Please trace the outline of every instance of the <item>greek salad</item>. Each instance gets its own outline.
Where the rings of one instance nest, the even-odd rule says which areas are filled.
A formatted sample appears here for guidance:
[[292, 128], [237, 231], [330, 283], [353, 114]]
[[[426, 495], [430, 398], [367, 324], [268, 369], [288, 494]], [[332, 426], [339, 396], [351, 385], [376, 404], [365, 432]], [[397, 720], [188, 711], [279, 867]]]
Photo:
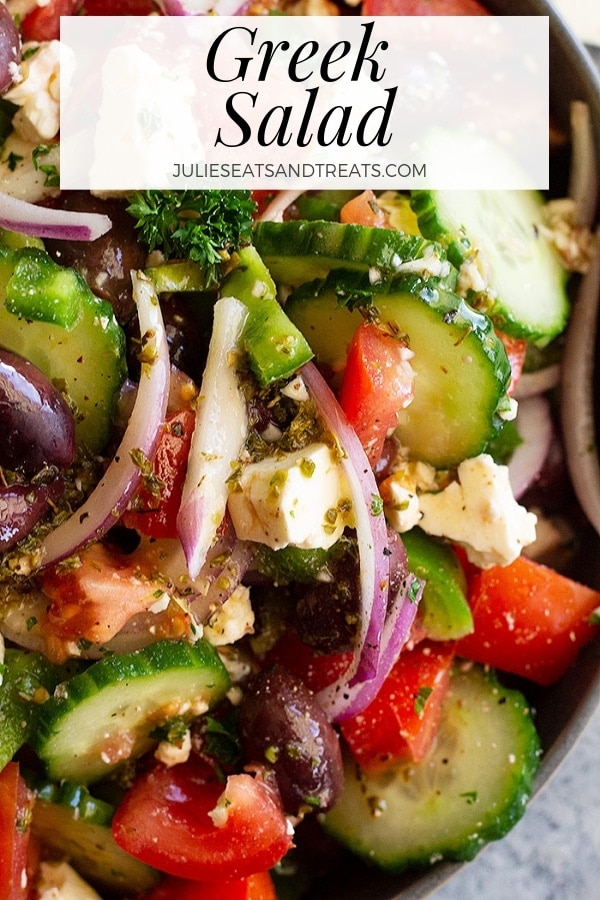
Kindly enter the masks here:
[[[567, 479], [557, 409], [564, 337], [576, 285], [598, 277], [593, 156], [586, 107], [574, 104], [571, 132], [551, 131], [551, 153], [568, 152], [574, 169], [560, 192], [350, 191], [147, 191], [107, 197], [59, 190], [58, 48], [60, 15], [184, 14], [180, 0], [7, 0], [0, 5], [0, 408], [5, 434], [0, 450], [0, 900], [88, 898], [261, 900], [308, 896], [349, 855], [389, 874], [473, 858], [486, 843], [503, 837], [525, 812], [542, 751], [527, 685], [548, 686], [563, 676], [598, 630], [600, 593], [570, 577], [569, 565], [584, 519]], [[487, 15], [477, 0], [362, 0], [363, 15]], [[329, 15], [347, 11], [330, 0], [255, 0], [239, 14]]]

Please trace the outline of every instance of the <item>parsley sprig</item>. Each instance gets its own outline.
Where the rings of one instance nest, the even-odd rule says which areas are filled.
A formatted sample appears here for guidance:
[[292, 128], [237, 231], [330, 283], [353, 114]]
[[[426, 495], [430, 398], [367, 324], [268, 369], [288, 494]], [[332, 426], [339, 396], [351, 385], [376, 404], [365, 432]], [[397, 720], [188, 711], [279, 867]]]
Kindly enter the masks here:
[[229, 260], [233, 252], [251, 242], [255, 205], [248, 190], [166, 191], [148, 190], [134, 194], [127, 211], [137, 220], [136, 224], [141, 241], [151, 250], [160, 249], [167, 259], [189, 259], [199, 264], [204, 271], [206, 287], [211, 287], [218, 283], [222, 270], [222, 264]]

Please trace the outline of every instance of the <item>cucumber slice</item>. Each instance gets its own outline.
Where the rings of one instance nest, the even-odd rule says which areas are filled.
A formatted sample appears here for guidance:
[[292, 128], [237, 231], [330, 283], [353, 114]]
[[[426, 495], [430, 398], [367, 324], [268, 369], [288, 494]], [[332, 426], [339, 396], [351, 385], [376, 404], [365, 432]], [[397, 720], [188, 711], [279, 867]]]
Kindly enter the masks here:
[[230, 685], [227, 672], [216, 650], [203, 638], [193, 645], [165, 640], [126, 655], [105, 658], [91, 665], [86, 671], [59, 685], [53, 696], [43, 707], [37, 733], [31, 741], [53, 780], [63, 779], [88, 784], [102, 777], [127, 760], [135, 759], [151, 748], [156, 742], [152, 735], [156, 729], [177, 717], [189, 719], [206, 711], [224, 696]]
[[397, 872], [409, 866], [426, 866], [443, 859], [462, 861], [472, 859], [485, 843], [503, 837], [523, 815], [539, 762], [540, 744], [526, 699], [518, 691], [502, 688], [493, 674], [480, 667], [470, 666], [453, 674], [450, 690], [444, 702], [437, 740], [430, 754], [420, 763], [403, 763], [378, 775], [366, 775], [358, 770], [347, 754], [345, 766], [345, 789], [339, 804], [323, 818], [325, 830], [356, 854], [388, 871]]
[[419, 619], [426, 631], [427, 636], [433, 640], [455, 640], [474, 631], [472, 612], [466, 598], [467, 583], [464, 571], [451, 547], [439, 539], [429, 535], [417, 527], [400, 535], [407, 553], [410, 570], [425, 582], [418, 612]]
[[0, 247], [0, 328], [3, 346], [29, 360], [69, 395], [76, 408], [76, 439], [94, 453], [102, 452], [109, 437], [114, 409], [118, 393], [126, 374], [124, 333], [116, 321], [110, 304], [96, 297], [77, 273], [56, 265], [45, 252], [31, 247], [13, 251]]
[[76, 820], [89, 822], [96, 825], [110, 825], [116, 808], [110, 803], [104, 800], [96, 798], [89, 792], [86, 786], [64, 781], [59, 783], [51, 781], [35, 780], [29, 782], [30, 788], [35, 792], [36, 800], [68, 808]]
[[1, 670], [2, 676], [0, 691], [0, 771], [9, 762], [20, 747], [27, 742], [36, 729], [42, 704], [47, 700], [61, 677], [60, 670], [38, 653], [10, 648], [5, 651], [4, 665]]
[[248, 315], [242, 331], [241, 344], [249, 356], [251, 368], [262, 386], [291, 375], [302, 365], [311, 359], [312, 352], [303, 335], [291, 321], [276, 298], [276, 287], [268, 270], [254, 247], [249, 246], [239, 251], [239, 264], [225, 279], [221, 288], [221, 296], [233, 296], [244, 304], [248, 310]]
[[[119, 896], [132, 896], [152, 889], [158, 882], [160, 877], [157, 872], [120, 848], [113, 839], [109, 821], [100, 821], [96, 813], [79, 806], [46, 800], [42, 795], [38, 795], [33, 810], [31, 827], [32, 833], [39, 838], [43, 846], [58, 856], [66, 857], [76, 871], [100, 891], [117, 892]], [[94, 804], [87, 806], [96, 809]]]
[[563, 331], [567, 321], [569, 306], [566, 290], [566, 273], [557, 256], [538, 228], [542, 220], [543, 196], [537, 191], [469, 191], [435, 190], [414, 192], [411, 201], [421, 232], [430, 239], [440, 241], [447, 249], [449, 258], [458, 269], [476, 252], [480, 253], [484, 270], [488, 272], [487, 285], [481, 290], [478, 285], [466, 290], [465, 295], [474, 305], [483, 307], [500, 330], [510, 335], [543, 345]]
[[369, 314], [395, 333], [405, 335], [414, 354], [411, 363], [416, 373], [414, 399], [401, 414], [397, 431], [399, 440], [413, 458], [426, 461], [438, 468], [450, 467], [479, 454], [497, 431], [501, 421], [498, 415], [506, 402], [506, 391], [510, 378], [510, 368], [505, 350], [488, 317], [473, 310], [466, 302], [431, 279], [427, 282], [414, 276], [394, 279], [384, 284], [370, 286], [368, 279], [351, 273], [333, 272], [323, 283], [301, 286], [286, 304], [287, 313], [305, 335], [319, 361], [336, 369], [343, 368], [348, 343], [360, 319], [360, 313], [339, 304], [367, 306]]
[[[255, 227], [253, 243], [276, 283], [294, 286], [326, 276], [331, 269], [342, 268], [370, 274], [372, 280], [384, 279], [398, 272], [400, 265], [427, 257], [431, 271], [439, 267], [439, 261], [445, 262], [445, 253], [440, 244], [427, 240], [420, 235], [409, 234], [391, 229], [382, 229], [365, 226], [324, 221], [311, 221], [299, 220], [280, 223], [272, 222], [259, 222]], [[456, 271], [446, 263], [443, 268], [448, 287], [455, 285]]]

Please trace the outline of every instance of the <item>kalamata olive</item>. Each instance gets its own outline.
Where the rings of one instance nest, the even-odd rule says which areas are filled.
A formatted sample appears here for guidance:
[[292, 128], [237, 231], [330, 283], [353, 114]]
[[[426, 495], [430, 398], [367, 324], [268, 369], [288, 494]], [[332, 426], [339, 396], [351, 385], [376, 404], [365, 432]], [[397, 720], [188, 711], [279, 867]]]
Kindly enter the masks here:
[[281, 666], [277, 665], [261, 672], [249, 683], [239, 708], [239, 719], [243, 756], [247, 763], [258, 763], [273, 771], [285, 810], [288, 814], [296, 815], [302, 810], [326, 810], [332, 807], [340, 796], [343, 785], [343, 770], [338, 736], [314, 696], [300, 679]]
[[304, 643], [323, 653], [330, 654], [350, 650], [354, 643], [359, 615], [359, 580], [358, 563], [351, 554], [346, 554], [334, 568], [333, 576], [330, 581], [316, 581], [307, 585], [298, 585], [295, 590], [299, 598], [296, 605], [296, 615], [295, 624], [297, 632]]
[[16, 67], [19, 63], [21, 58], [21, 43], [19, 33], [12, 16], [4, 3], [0, 3], [0, 93], [7, 91], [13, 83]]
[[50, 255], [61, 264], [78, 270], [96, 295], [110, 302], [113, 307], [117, 320], [122, 324], [129, 320], [134, 310], [130, 270], [144, 267], [147, 251], [138, 241], [135, 229], [135, 221], [126, 211], [127, 201], [115, 198], [103, 200], [83, 191], [65, 191], [51, 205], [72, 210], [100, 213], [110, 216], [112, 227], [106, 234], [91, 242], [77, 242], [57, 240], [46, 240], [45, 245]]
[[[201, 306], [202, 302], [196, 295], [180, 294], [164, 294], [159, 297], [171, 362], [178, 370], [193, 379], [196, 383], [200, 384], [205, 365], [212, 328], [212, 304], [209, 309], [210, 316], [203, 316], [206, 310], [195, 311], [194, 304], [197, 299]], [[138, 357], [140, 346], [139, 324], [136, 315], [125, 326], [128, 349], [127, 363], [130, 376], [134, 381], [139, 379], [140, 365]]]
[[0, 552], [6, 552], [28, 535], [36, 524], [44, 517], [51, 507], [60, 497], [65, 486], [60, 478], [47, 484], [31, 485], [18, 484], [0, 487]]
[[75, 433], [73, 416], [64, 398], [40, 370], [22, 357], [5, 349], [0, 348], [0, 420], [4, 435], [0, 445], [0, 466], [32, 475], [46, 465], [53, 465], [60, 469], [68, 467], [73, 461], [75, 453]]

